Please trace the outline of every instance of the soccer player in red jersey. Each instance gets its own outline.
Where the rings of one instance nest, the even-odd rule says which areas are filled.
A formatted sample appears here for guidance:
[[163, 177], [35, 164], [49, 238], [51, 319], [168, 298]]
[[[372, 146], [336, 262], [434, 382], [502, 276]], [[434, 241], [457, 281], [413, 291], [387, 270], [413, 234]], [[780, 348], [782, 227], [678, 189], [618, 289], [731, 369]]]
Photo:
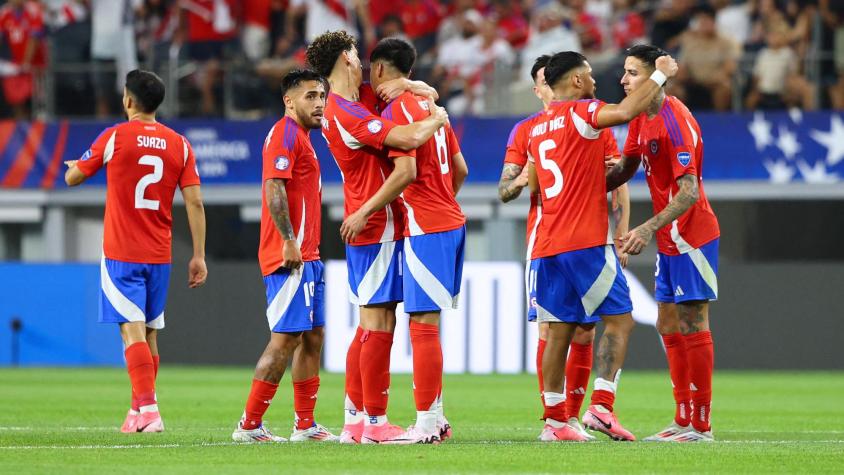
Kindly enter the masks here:
[[[468, 170], [453, 130], [447, 123], [421, 146], [411, 151], [391, 151], [388, 156], [395, 160], [408, 160], [416, 178], [403, 189], [402, 197], [406, 211], [405, 242], [402, 257], [404, 311], [410, 315], [410, 336], [413, 354], [413, 383], [417, 415], [416, 422], [403, 433], [384, 442], [398, 444], [437, 443], [451, 436], [451, 428], [443, 414], [442, 399], [442, 351], [439, 334], [440, 310], [456, 308], [461, 282], [465, 241], [465, 218], [455, 198], [454, 181], [463, 182]], [[409, 76], [416, 58], [416, 51], [412, 45], [402, 39], [389, 38], [379, 41], [370, 55], [371, 85], [376, 88], [383, 82]], [[397, 124], [412, 124], [430, 116], [428, 100], [409, 91], [402, 94], [388, 104], [381, 115]]]
[[339, 438], [314, 420], [314, 410], [320, 383], [319, 375], [320, 357], [324, 336], [325, 315], [324, 266], [320, 260], [319, 247], [321, 232], [321, 181], [319, 164], [310, 141], [309, 131], [321, 127], [326, 95], [323, 79], [312, 70], [293, 70], [282, 79], [282, 96], [285, 108], [285, 116], [275, 123], [267, 135], [263, 149], [263, 179], [261, 236], [258, 255], [266, 287], [267, 303], [266, 315], [271, 332], [270, 341], [258, 362], [243, 416], [232, 435], [233, 440], [240, 442], [282, 442], [287, 440], [271, 433], [262, 420], [277, 390], [288, 363], [292, 359], [295, 419], [290, 441], [335, 441]]
[[340, 233], [345, 243], [351, 301], [360, 307], [360, 325], [347, 354], [345, 424], [340, 443], [379, 443], [402, 433], [404, 429], [388, 422], [386, 412], [390, 382], [389, 367], [397, 302], [402, 300], [401, 253], [403, 245], [404, 215], [399, 195], [415, 178], [412, 157], [403, 156], [391, 161], [386, 155], [393, 149], [413, 150], [427, 141], [448, 120], [445, 110], [428, 101], [432, 116], [411, 124], [401, 126], [374, 114], [359, 101], [363, 74], [354, 38], [344, 31], [326, 32], [311, 43], [306, 52], [308, 63], [320, 74], [328, 78], [330, 88], [323, 120], [323, 135], [343, 176], [345, 216]]
[[[531, 75], [534, 82], [534, 92], [543, 104], [543, 111], [532, 115], [516, 124], [509, 136], [499, 188], [499, 198], [505, 203], [518, 197], [522, 190], [527, 184], [527, 171], [529, 134], [534, 124], [541, 121], [548, 106], [553, 100], [553, 93], [545, 81], [544, 71], [550, 56], [542, 54], [535, 62], [531, 70]], [[565, 372], [566, 409], [570, 425], [589, 438], [594, 438], [580, 425], [579, 416], [592, 368], [595, 324], [587, 323], [577, 327], [573, 335]], [[538, 219], [541, 214], [538, 194], [531, 194], [527, 225], [527, 244], [525, 278], [528, 314], [528, 321], [536, 322], [535, 279], [531, 279], [531, 255], [535, 239]], [[629, 221], [629, 196], [626, 184], [618, 188], [618, 193], [613, 194], [612, 206], [616, 238], [626, 234]], [[541, 397], [543, 392], [542, 379], [542, 360], [549, 323], [539, 323], [536, 359], [537, 374]], [[620, 156], [618, 146], [611, 129], [602, 129], [601, 134], [605, 149], [605, 160], [617, 160]], [[626, 255], [619, 255], [623, 259], [622, 266], [626, 266]]]
[[[674, 96], [667, 96], [661, 88], [646, 110], [631, 122], [622, 160], [616, 171], [619, 175], [628, 174], [624, 169], [637, 168], [639, 160], [643, 161], [655, 216], [625, 235], [624, 250], [637, 255], [656, 236], [658, 250], [655, 279], [655, 297], [658, 303], [657, 329], [663, 338], [676, 405], [674, 421], [666, 428], [645, 440], [689, 442], [714, 440], [711, 431], [710, 414], [713, 362], [713, 344], [709, 326], [709, 301], [717, 299], [718, 246], [720, 233], [718, 221], [706, 197], [702, 184], [703, 141], [700, 127], [686, 106]], [[628, 49], [621, 83], [629, 95], [635, 94], [655, 68], [655, 62], [666, 53], [655, 46], [638, 45]]]
[[606, 202], [607, 185], [601, 129], [630, 121], [646, 108], [668, 76], [676, 74], [676, 63], [669, 57], [660, 59], [650, 84], [644, 86], [617, 105], [586, 98], [594, 97], [595, 85], [587, 59], [577, 52], [560, 52], [550, 58], [545, 69], [546, 83], [553, 89], [555, 101], [550, 104], [544, 120], [534, 125], [530, 131], [529, 154], [529, 182], [532, 192], [540, 192], [542, 213], [531, 258], [538, 260], [535, 266], [537, 321], [550, 323], [543, 360], [543, 385], [546, 423], [540, 436], [543, 441], [571, 440], [582, 441], [587, 440], [580, 432], [568, 425], [563, 384], [566, 357], [575, 328], [595, 315], [600, 315], [606, 326], [599, 349], [599, 364], [591, 404], [583, 420], [585, 426], [602, 432], [617, 440], [635, 440], [634, 436], [620, 425], [612, 408], [629, 335], [633, 325], [629, 291], [611, 240]]
[[151, 71], [133, 70], [127, 74], [122, 104], [129, 121], [105, 129], [79, 160], [69, 161], [65, 181], [70, 186], [78, 186], [105, 165], [107, 175], [106, 200], [101, 278], [102, 287], [99, 321], [118, 323], [125, 348], [125, 357], [132, 388], [132, 406], [121, 429], [122, 432], [160, 432], [164, 429], [155, 394], [155, 381], [160, 360], [157, 344], [157, 332], [164, 327], [164, 311], [171, 264], [172, 203], [176, 187], [180, 188], [185, 202], [193, 243], [193, 254], [188, 266], [188, 284], [191, 289], [201, 286], [208, 276], [205, 261], [205, 218], [194, 154], [188, 140], [155, 120], [155, 111], [164, 99], [164, 82]]

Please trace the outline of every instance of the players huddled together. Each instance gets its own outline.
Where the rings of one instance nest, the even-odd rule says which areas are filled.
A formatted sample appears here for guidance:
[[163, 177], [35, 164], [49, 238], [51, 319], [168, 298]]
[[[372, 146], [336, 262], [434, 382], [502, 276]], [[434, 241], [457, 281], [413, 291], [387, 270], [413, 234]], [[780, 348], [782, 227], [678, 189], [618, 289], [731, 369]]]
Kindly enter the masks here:
[[[247, 443], [288, 441], [270, 431], [263, 418], [290, 363], [295, 417], [290, 441], [393, 444], [440, 443], [453, 436], [444, 412], [439, 314], [458, 305], [466, 240], [465, 219], [456, 197], [469, 171], [445, 109], [436, 104], [437, 92], [422, 82], [409, 80], [416, 58], [414, 47], [402, 39], [382, 39], [369, 54], [369, 81], [364, 81], [356, 39], [341, 29], [317, 37], [305, 52], [311, 69], [292, 70], [282, 81], [281, 96], [286, 113], [268, 132], [262, 148], [262, 213], [258, 257], [266, 289], [269, 342], [257, 363], [251, 387], [232, 440]], [[678, 99], [665, 95], [663, 85], [679, 70], [674, 59], [655, 46], [639, 45], [628, 49], [622, 82], [627, 97], [617, 105], [598, 101], [588, 59], [571, 50], [537, 58], [530, 72], [543, 109], [516, 124], [508, 138], [498, 197], [509, 202], [527, 188], [530, 194], [525, 279], [528, 319], [540, 325], [536, 364], [544, 419], [540, 441], [586, 441], [596, 439], [586, 428], [626, 442], [637, 438], [620, 424], [614, 406], [633, 322], [630, 294], [623, 270], [629, 255], [639, 254], [655, 235], [658, 249], [655, 280], [659, 332], [665, 347], [676, 405], [674, 419], [665, 429], [644, 440], [685, 442], [714, 441], [710, 424], [713, 349], [708, 320], [708, 302], [717, 298], [719, 225], [702, 187], [703, 140], [696, 120]], [[99, 321], [119, 323], [132, 390], [131, 407], [120, 431], [128, 433], [164, 431], [154, 387], [159, 363], [157, 332], [164, 327], [164, 306], [170, 270], [172, 203], [177, 186], [185, 200], [194, 251], [187, 274], [192, 289], [205, 283], [205, 219], [194, 155], [189, 140], [156, 121], [155, 114], [164, 97], [164, 83], [152, 72], [136, 70], [127, 75], [123, 101], [128, 121], [105, 130], [79, 160], [67, 162], [66, 184], [76, 186], [108, 164]], [[344, 219], [339, 231], [345, 244], [350, 301], [359, 307], [359, 325], [347, 352], [343, 430], [338, 436], [314, 419], [325, 322], [325, 278], [320, 256], [321, 216], [320, 165], [310, 141], [310, 131], [319, 128], [343, 177]], [[417, 415], [415, 423], [405, 428], [389, 422], [390, 355], [399, 301], [407, 314], [413, 358], [413, 392]], [[629, 231], [629, 181], [643, 163], [655, 215]], [[592, 369], [595, 326], [600, 320], [605, 327], [597, 348], [596, 376], [589, 405], [581, 418], [581, 409]], [[611, 127], [629, 123], [627, 139], [620, 154]]]

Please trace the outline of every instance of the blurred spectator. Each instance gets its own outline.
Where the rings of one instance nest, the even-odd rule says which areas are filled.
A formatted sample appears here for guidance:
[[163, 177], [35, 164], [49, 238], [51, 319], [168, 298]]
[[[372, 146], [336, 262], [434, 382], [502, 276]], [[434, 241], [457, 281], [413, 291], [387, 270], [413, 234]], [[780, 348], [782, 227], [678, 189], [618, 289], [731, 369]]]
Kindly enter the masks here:
[[474, 10], [476, 5], [476, 0], [454, 0], [452, 9], [441, 22], [437, 36], [437, 42], [440, 46], [453, 38], [461, 36], [462, 28], [461, 22], [463, 14], [469, 10]]
[[0, 30], [10, 53], [10, 63], [3, 67], [3, 90], [6, 103], [12, 107], [14, 115], [17, 119], [24, 119], [28, 117], [27, 105], [33, 94], [33, 84], [32, 69], [44, 67], [45, 57], [43, 41], [44, 29], [44, 22], [43, 11], [37, 2], [18, 0], [11, 0], [0, 9]]
[[362, 37], [365, 48], [361, 51], [361, 55], [365, 56], [366, 49], [373, 48], [377, 40], [375, 32], [375, 27], [370, 18], [370, 10], [367, 4], [367, 0], [291, 0], [292, 15], [288, 16], [292, 25], [298, 17], [305, 17], [304, 39], [309, 43], [326, 31], [345, 30], [355, 36], [359, 36], [359, 32], [355, 24], [359, 22], [363, 31]]
[[120, 103], [123, 87], [123, 79], [128, 72], [138, 67], [134, 30], [134, 8], [140, 5], [140, 0], [92, 0], [91, 5], [92, 30], [91, 35], [91, 57], [93, 61], [93, 79], [96, 101], [96, 113], [98, 117], [108, 117], [121, 111]]
[[689, 19], [691, 15], [692, 4], [691, 0], [662, 0], [654, 15], [653, 24], [650, 35], [651, 43], [664, 49], [671, 50], [676, 49], [679, 35], [685, 31], [689, 25]]
[[645, 21], [641, 14], [633, 9], [631, 4], [633, 0], [613, 0], [613, 10], [611, 30], [613, 41], [613, 45], [617, 48], [622, 50], [639, 43], [644, 43], [645, 31]]
[[406, 36], [410, 39], [417, 51], [417, 55], [421, 57], [436, 46], [437, 33], [441, 20], [441, 14], [439, 6], [434, 0], [403, 0], [400, 9], [400, 16]]
[[678, 96], [692, 108], [704, 108], [711, 107], [717, 110], [728, 110], [731, 104], [733, 75], [737, 67], [737, 61], [740, 55], [740, 47], [718, 33], [715, 27], [714, 12], [709, 8], [700, 8], [694, 16], [692, 28], [683, 34], [680, 40], [679, 60], [681, 69], [675, 81], [670, 84], [670, 93]]
[[247, 58], [252, 61], [256, 62], [269, 56], [271, 44], [271, 0], [241, 0], [243, 12], [243, 28], [241, 34], [241, 40], [243, 51]]
[[86, 0], [48, 0], [44, 2], [45, 14], [45, 24], [53, 30], [57, 30], [70, 24], [82, 21], [87, 18], [88, 13]]
[[753, 70], [753, 86], [748, 96], [746, 103], [747, 108], [751, 110], [759, 109], [778, 109], [797, 106], [807, 110], [813, 110], [815, 106], [814, 102], [815, 92], [810, 84], [799, 72], [799, 58], [792, 48], [788, 45], [787, 36], [787, 30], [775, 30], [768, 33], [767, 46], [758, 53]]
[[398, 15], [390, 14], [385, 16], [384, 16], [379, 25], [379, 30], [378, 34], [379, 38], [398, 38], [406, 41], [411, 42], [405, 33], [404, 27], [401, 19]]
[[564, 12], [561, 6], [556, 3], [551, 3], [536, 13], [527, 44], [521, 53], [521, 66], [522, 70], [519, 74], [519, 78], [529, 78], [532, 65], [536, 58], [544, 54], [552, 54], [559, 51], [582, 51], [579, 36], [563, 24]]
[[520, 7], [515, 0], [493, 0], [493, 8], [490, 17], [494, 20], [500, 36], [508, 41], [513, 48], [521, 48], [526, 44], [528, 36], [528, 24], [524, 17]]
[[824, 40], [823, 51], [831, 54], [831, 61], [823, 61], [822, 74], [822, 82], [827, 85], [831, 108], [840, 110], [844, 108], [844, 2], [832, 0], [819, 0], [818, 10], [823, 26]]
[[750, 37], [751, 28], [750, 7], [748, 2], [734, 3], [730, 0], [710, 0], [711, 4], [716, 11], [716, 27], [718, 32], [723, 36], [728, 37], [738, 44], [744, 45]]
[[178, 16], [176, 8], [172, 3], [165, 0], [146, 0], [135, 10], [135, 29], [136, 43], [139, 59], [144, 62], [152, 63], [156, 61], [167, 57], [169, 43], [174, 40], [174, 35], [178, 27]]
[[574, 31], [578, 34], [581, 46], [584, 52], [598, 52], [602, 50], [603, 46], [603, 37], [598, 18], [586, 11], [586, 0], [564, 0], [571, 12], [570, 15]]
[[188, 58], [198, 63], [198, 69], [193, 78], [201, 94], [200, 112], [204, 115], [217, 115], [218, 107], [216, 89], [221, 82], [222, 62], [228, 55], [236, 35], [236, 20], [233, 8], [234, 0], [178, 0], [183, 13], [183, 24], [186, 29], [186, 45]]

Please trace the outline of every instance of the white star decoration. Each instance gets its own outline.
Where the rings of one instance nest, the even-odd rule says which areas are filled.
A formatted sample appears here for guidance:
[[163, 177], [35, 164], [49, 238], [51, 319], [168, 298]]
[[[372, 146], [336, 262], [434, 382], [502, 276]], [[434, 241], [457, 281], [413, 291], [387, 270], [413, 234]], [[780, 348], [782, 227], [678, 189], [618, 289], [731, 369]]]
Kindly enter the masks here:
[[769, 174], [771, 183], [778, 184], [789, 183], [796, 171], [784, 161], [772, 161], [768, 160], [763, 163]]
[[788, 113], [790, 117], [795, 124], [799, 124], [802, 120], [802, 110], [796, 107], [793, 107], [788, 110]]
[[755, 112], [753, 119], [748, 125], [748, 128], [755, 141], [756, 147], [759, 151], [763, 150], [766, 146], [771, 145], [773, 141], [771, 131], [771, 123], [765, 120], [764, 115], [760, 112]]
[[816, 162], [814, 166], [810, 167], [807, 163], [802, 160], [797, 160], [797, 166], [807, 183], [814, 184], [830, 184], [838, 181], [838, 176], [834, 173], [828, 173], [825, 165], [823, 161]]
[[810, 136], [817, 142], [827, 148], [826, 164], [830, 166], [834, 166], [844, 159], [844, 123], [838, 115], [831, 114], [830, 132], [824, 132], [817, 130], [810, 131]]
[[792, 160], [797, 153], [802, 149], [797, 139], [797, 134], [793, 132], [786, 127], [780, 124], [779, 129], [779, 134], [776, 145], [783, 153], [787, 160]]

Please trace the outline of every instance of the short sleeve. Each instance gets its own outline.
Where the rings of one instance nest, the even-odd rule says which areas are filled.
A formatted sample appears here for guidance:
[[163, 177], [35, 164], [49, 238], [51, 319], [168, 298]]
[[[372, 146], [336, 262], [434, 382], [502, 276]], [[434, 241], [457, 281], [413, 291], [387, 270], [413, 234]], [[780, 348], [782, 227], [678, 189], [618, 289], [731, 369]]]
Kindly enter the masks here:
[[274, 178], [286, 180], [292, 178], [292, 171], [295, 159], [294, 153], [296, 134], [296, 128], [286, 123], [286, 118], [273, 126], [265, 140], [262, 156], [263, 165], [262, 181]]
[[512, 129], [508, 138], [504, 161], [506, 163], [510, 163], [524, 167], [528, 160], [528, 155], [527, 151], [528, 143], [528, 137], [526, 123], [525, 121], [520, 121]]
[[603, 142], [604, 148], [604, 157], [617, 158], [620, 156], [618, 145], [613, 132], [612, 128], [606, 128], [601, 130], [601, 138]]
[[338, 100], [337, 103], [338, 107], [335, 114], [335, 118], [339, 121], [342, 128], [341, 135], [345, 131], [350, 137], [346, 137], [360, 144], [382, 150], [384, 147], [384, 141], [391, 130], [396, 127], [395, 123], [373, 114], [367, 110], [358, 102], [354, 102]]
[[668, 140], [666, 140], [668, 145], [664, 153], [668, 154], [668, 160], [671, 164], [673, 177], [675, 180], [680, 177], [687, 174], [693, 175], [697, 175], [695, 160], [695, 151], [697, 142], [699, 138], [696, 132], [693, 131], [690, 123], [678, 113], [682, 111], [676, 110], [669, 105], [669, 107], [664, 107], [660, 113], [663, 119]]
[[[413, 110], [413, 101], [407, 101], [407, 95], [402, 95], [388, 104], [384, 109], [381, 115], [384, 119], [392, 122], [397, 125], [407, 125], [413, 122], [413, 117], [418, 111]], [[416, 157], [416, 150], [403, 150], [387, 147], [388, 155], [390, 159], [406, 156]]]
[[582, 100], [576, 102], [575, 111], [592, 129], [599, 130], [600, 128], [597, 124], [597, 116], [600, 111], [606, 104], [602, 101], [594, 99]]
[[77, 161], [77, 167], [87, 178], [93, 175], [112, 159], [114, 153], [117, 131], [116, 127], [111, 127], [102, 132], [95, 140], [91, 146]]
[[637, 118], [629, 123], [628, 130], [623, 150], [623, 155], [630, 157], [640, 157], [641, 153], [638, 141], [640, 133], [640, 120]]
[[190, 186], [195, 186], [200, 184], [200, 179], [197, 165], [194, 153], [192, 147], [186, 138], [182, 137], [184, 165], [179, 180], [179, 188], [183, 189]]

